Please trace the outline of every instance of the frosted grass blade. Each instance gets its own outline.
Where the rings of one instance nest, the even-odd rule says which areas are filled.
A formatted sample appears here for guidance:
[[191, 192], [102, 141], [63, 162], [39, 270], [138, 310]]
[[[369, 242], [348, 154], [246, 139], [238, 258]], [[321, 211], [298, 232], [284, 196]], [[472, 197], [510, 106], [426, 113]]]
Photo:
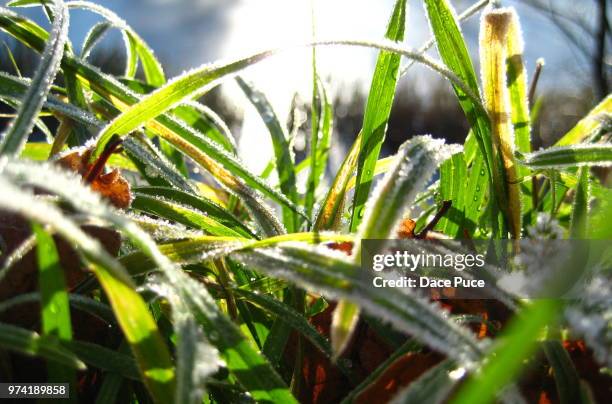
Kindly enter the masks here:
[[5, 349], [10, 350], [31, 356], [39, 356], [44, 358], [75, 369], [82, 370], [86, 368], [85, 364], [75, 355], [69, 350], [61, 346], [58, 340], [54, 338], [45, 338], [34, 332], [10, 324], [0, 323], [0, 346]]
[[587, 116], [582, 119], [567, 133], [555, 143], [555, 146], [567, 146], [580, 143], [605, 123], [605, 120], [600, 117], [612, 114], [612, 94], [610, 94], [595, 107]]
[[[271, 105], [264, 94], [252, 84], [247, 82], [240, 77], [235, 78], [239, 86], [256, 109], [268, 129], [272, 141], [276, 162], [276, 166], [281, 190], [286, 197], [296, 205], [298, 198], [296, 184], [296, 178], [294, 168], [295, 163], [285, 131]], [[283, 207], [283, 222], [289, 233], [298, 230], [298, 218], [295, 212], [286, 207]]]
[[325, 248], [294, 244], [281, 246], [274, 248], [251, 250], [232, 254], [235, 258], [249, 266], [268, 275], [291, 281], [309, 290], [315, 290], [334, 300], [341, 299], [355, 303], [374, 316], [378, 316], [398, 329], [410, 334], [424, 344], [435, 350], [442, 352], [463, 363], [478, 358], [480, 354], [480, 348], [472, 334], [449, 319], [436, 307], [426, 300], [409, 293], [403, 293], [396, 289], [380, 289], [372, 287], [370, 280], [360, 274], [359, 266], [349, 262], [343, 254], [336, 253]]
[[[53, 206], [40, 201], [9, 183], [0, 177], [0, 192], [11, 197], [0, 200], [0, 206], [10, 211], [17, 212], [30, 219], [50, 226], [68, 241], [79, 247], [91, 263], [91, 268], [105, 291], [125, 335], [131, 346], [142, 373], [143, 380], [154, 398], [160, 402], [167, 402], [172, 393], [174, 380], [174, 372], [170, 356], [156, 325], [143, 300], [135, 291], [131, 280], [121, 265], [106, 253], [99, 243], [85, 234], [80, 228]], [[25, 170], [29, 173], [27, 182], [34, 182], [45, 188], [51, 188], [56, 192], [59, 188], [53, 187], [66, 175], [55, 169], [51, 180], [47, 177], [51, 168], [44, 170], [37, 168], [29, 170], [19, 162], [8, 163], [4, 160], [0, 166], [0, 172], [19, 178]], [[73, 178], [65, 192], [71, 195], [80, 185], [79, 180]], [[100, 203], [96, 194], [96, 201]]]
[[521, 164], [525, 165], [533, 169], [561, 169], [569, 167], [594, 166], [599, 166], [606, 167], [612, 165], [612, 144], [578, 144], [580, 145], [553, 147], [532, 153], [525, 154], [517, 153], [517, 158]]
[[[499, 207], [504, 217], [513, 239], [518, 239], [521, 235], [522, 221], [519, 182], [514, 153], [515, 147], [514, 132], [511, 119], [510, 96], [507, 84], [507, 50], [508, 34], [513, 14], [510, 9], [502, 8], [487, 10], [483, 16], [480, 29], [480, 51], [481, 71], [483, 83], [483, 96], [489, 117], [491, 121], [493, 154], [493, 175], [494, 195], [497, 199]], [[505, 231], [501, 231], [503, 238]]]
[[255, 238], [255, 234], [239, 219], [230, 212], [216, 203], [202, 196], [197, 196], [174, 189], [162, 187], [140, 187], [133, 190], [138, 195], [144, 195], [160, 197], [197, 210], [205, 213], [206, 215], [227, 227], [232, 229], [242, 237]]
[[112, 26], [109, 22], [105, 21], [95, 24], [87, 33], [83, 42], [80, 55], [83, 60], [87, 59], [95, 46], [104, 36]]
[[315, 231], [319, 230], [338, 230], [340, 226], [345, 203], [348, 185], [356, 168], [359, 152], [361, 148], [361, 133], [360, 133], [347, 154], [330, 187], [318, 213], [313, 228]]
[[51, 33], [43, 51], [37, 70], [21, 103], [17, 116], [9, 125], [7, 129], [2, 135], [0, 143], [0, 155], [5, 154], [17, 155], [21, 152], [34, 125], [35, 119], [42, 107], [59, 67], [68, 33], [68, 13], [62, 0], [57, 0], [54, 4], [56, 17], [53, 23]]
[[[524, 44], [522, 31], [518, 16], [514, 9], [511, 9], [511, 20], [508, 28], [507, 47], [507, 84], [510, 97], [510, 104], [512, 121], [514, 132], [514, 141], [515, 149], [522, 153], [531, 152], [531, 124], [527, 85], [527, 75], [523, 59]], [[532, 185], [531, 181], [523, 181], [520, 186], [520, 197], [521, 213], [523, 217], [527, 213], [532, 210]], [[529, 170], [524, 167], [517, 167], [517, 180], [529, 176]]]
[[[374, 168], [382, 146], [395, 93], [401, 59], [400, 55], [380, 50], [370, 89], [364, 115], [361, 133], [362, 137], [357, 167], [357, 178], [350, 227], [350, 231], [356, 231], [363, 217], [364, 208], [372, 183]], [[406, 15], [406, 0], [396, 0], [393, 12], [388, 24], [385, 36], [392, 41], [401, 42], [404, 38]]]
[[589, 167], [581, 167], [578, 171], [578, 183], [576, 187], [572, 209], [569, 238], [574, 239], [586, 239], [588, 234], [589, 202], [591, 194], [590, 190]]
[[184, 192], [195, 193], [194, 189], [188, 181], [166, 158], [154, 145], [148, 138], [141, 134], [137, 134], [125, 138], [123, 144], [127, 154], [134, 164], [151, 185], [158, 186], [171, 186]]

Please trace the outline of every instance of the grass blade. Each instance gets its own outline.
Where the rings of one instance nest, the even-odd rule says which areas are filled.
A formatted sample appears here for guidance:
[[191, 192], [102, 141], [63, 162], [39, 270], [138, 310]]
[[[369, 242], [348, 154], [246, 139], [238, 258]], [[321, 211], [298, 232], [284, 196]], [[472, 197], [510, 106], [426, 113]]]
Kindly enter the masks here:
[[[50, 226], [68, 241], [79, 247], [91, 263], [91, 268], [105, 291], [126, 338], [129, 341], [142, 373], [143, 380], [154, 398], [160, 402], [167, 402], [172, 395], [174, 379], [174, 371], [167, 348], [145, 303], [135, 290], [131, 280], [122, 267], [106, 253], [96, 240], [90, 238], [75, 224], [54, 207], [38, 200], [11, 184], [0, 178], [0, 189], [4, 195], [10, 195], [10, 198], [0, 200], [0, 205], [8, 210], [17, 212], [30, 219]], [[82, 186], [77, 178], [67, 178], [64, 173], [55, 168], [36, 166], [32, 167], [17, 161], [9, 163], [5, 161], [1, 170], [2, 174], [18, 178], [28, 178], [28, 182], [56, 192], [62, 192], [70, 198], [77, 194], [79, 189], [84, 189], [98, 205], [98, 209], [102, 206], [98, 196]], [[58, 185], [64, 179], [66, 183]]]
[[515, 148], [510, 106], [510, 94], [507, 87], [507, 70], [506, 72], [508, 31], [511, 24], [513, 13], [508, 9], [489, 9], [483, 16], [480, 33], [481, 70], [483, 81], [483, 96], [492, 127], [493, 163], [494, 184], [495, 194], [499, 202], [500, 209], [504, 214], [507, 224], [514, 239], [520, 238], [522, 217], [521, 212], [519, 183], [515, 159], [513, 153]]
[[544, 341], [542, 347], [545, 354], [554, 373], [555, 382], [559, 399], [561, 404], [573, 404], [582, 403], [581, 382], [573, 363], [572, 360], [563, 346], [559, 341]]
[[[513, 129], [514, 131], [514, 143], [515, 149], [522, 153], [531, 152], [531, 123], [528, 96], [527, 81], [527, 75], [523, 59], [524, 45], [522, 31], [518, 16], [514, 9], [511, 9], [511, 18], [508, 31], [507, 44], [507, 84], [510, 97], [510, 105]], [[532, 210], [532, 185], [531, 181], [527, 181], [520, 184], [521, 191], [520, 196], [521, 213], [524, 218], [524, 215]], [[524, 167], [517, 166], [517, 180], [529, 176], [529, 170]]]
[[441, 201], [451, 201], [451, 206], [448, 212], [439, 222], [436, 229], [449, 236], [455, 238], [462, 238], [462, 232], [465, 228], [465, 204], [467, 197], [466, 187], [464, 182], [467, 175], [467, 169], [463, 153], [457, 153], [453, 155], [440, 166], [440, 185], [439, 192]]
[[346, 198], [347, 190], [350, 181], [357, 165], [357, 161], [361, 147], [361, 141], [362, 137], [360, 133], [347, 154], [322, 204], [313, 227], [314, 231], [329, 230], [337, 230], [340, 225]]
[[462, 362], [479, 357], [480, 349], [476, 341], [470, 333], [450, 320], [437, 308], [430, 303], [410, 293], [404, 293], [396, 289], [380, 290], [371, 286], [371, 281], [364, 276], [356, 265], [348, 261], [345, 256], [326, 249], [293, 244], [266, 249], [259, 249], [233, 253], [234, 257], [252, 268], [272, 276], [288, 280], [308, 289], [319, 291], [331, 299], [342, 299], [355, 303], [371, 314], [389, 323], [399, 330], [409, 333], [421, 342]]
[[105, 21], [95, 24], [87, 33], [83, 42], [80, 55], [82, 59], [87, 59], [95, 46], [104, 36], [112, 26], [109, 22]]
[[589, 171], [588, 167], [581, 167], [578, 171], [578, 177], [579, 179], [574, 197], [573, 207], [571, 217], [570, 230], [569, 237], [572, 239], [584, 239], [588, 238], [588, 224], [589, 210], [590, 188]]
[[[36, 239], [36, 253], [39, 271], [39, 286], [41, 297], [41, 310], [42, 332], [44, 336], [54, 336], [61, 340], [68, 341], [72, 340], [72, 329], [68, 296], [64, 279], [64, 274], [59, 263], [59, 256], [53, 239], [40, 225], [33, 223], [32, 229]], [[49, 363], [47, 367], [49, 380], [56, 382], [75, 382], [75, 373], [64, 367]]]
[[517, 153], [517, 160], [522, 164], [533, 169], [560, 169], [568, 167], [597, 166], [606, 167], [612, 165], [612, 144], [582, 144], [578, 145], [554, 147], [531, 153], [525, 154]]
[[[382, 180], [371, 198], [352, 253], [353, 258], [359, 263], [361, 257], [360, 240], [369, 239], [385, 239], [394, 238], [394, 232], [404, 215], [406, 210], [413, 202], [417, 195], [429, 180], [440, 163], [450, 156], [450, 147], [444, 147], [444, 140], [435, 140], [428, 136], [417, 136], [402, 145], [396, 157], [393, 165]], [[337, 306], [333, 313], [332, 328], [332, 344], [337, 355], [345, 348], [351, 336], [359, 316], [359, 310], [353, 303], [345, 302]]]
[[587, 116], [582, 119], [567, 133], [555, 143], [555, 146], [567, 146], [580, 143], [586, 138], [595, 132], [605, 123], [605, 119], [601, 119], [602, 115], [608, 114], [612, 114], [612, 95], [609, 95], [596, 106]]
[[[371, 85], [364, 116], [361, 133], [362, 137], [357, 168], [357, 179], [353, 203], [353, 209], [350, 227], [351, 231], [356, 231], [362, 219], [372, 182], [374, 168], [382, 146], [395, 93], [401, 59], [400, 55], [384, 51], [380, 51]], [[402, 41], [404, 37], [406, 14], [406, 0], [397, 0], [387, 27], [386, 38], [398, 42]]]
[[41, 57], [39, 65], [21, 104], [17, 117], [11, 122], [8, 128], [2, 135], [0, 146], [0, 155], [4, 154], [19, 155], [24, 146], [33, 127], [37, 116], [40, 111], [58, 70], [67, 38], [68, 30], [68, 13], [62, 0], [57, 0], [54, 4], [56, 17], [53, 23], [51, 33]]
[[[296, 178], [294, 168], [295, 163], [292, 155], [286, 133], [279, 121], [271, 105], [264, 94], [252, 85], [241, 78], [237, 76], [236, 80], [242, 90], [258, 112], [270, 134], [273, 145], [280, 188], [284, 195], [293, 203], [297, 203], [298, 196], [296, 185]], [[298, 218], [295, 212], [286, 207], [283, 207], [283, 221], [288, 232], [298, 231]]]
[[194, 209], [203, 212], [208, 216], [213, 219], [236, 232], [242, 237], [255, 238], [254, 233], [239, 219], [230, 212], [225, 209], [214, 202], [202, 196], [195, 196], [175, 189], [162, 187], [140, 187], [133, 190], [138, 195], [143, 195], [160, 197]]
[[0, 323], [0, 346], [5, 349], [31, 356], [39, 356], [63, 365], [79, 370], [83, 370], [86, 368], [84, 363], [80, 360], [69, 350], [61, 346], [57, 339], [48, 337], [42, 337], [36, 333], [22, 328], [7, 324]]
[[488, 356], [489, 360], [484, 362], [479, 372], [469, 378], [460, 388], [451, 403], [456, 404], [465, 404], [477, 402], [491, 402], [494, 398], [508, 383], [514, 379], [525, 364], [525, 359], [531, 356], [537, 347], [537, 337], [543, 326], [552, 324], [560, 312], [560, 301], [552, 299], [540, 299], [535, 301], [532, 306], [526, 309], [508, 325], [505, 332], [497, 339], [495, 344]]

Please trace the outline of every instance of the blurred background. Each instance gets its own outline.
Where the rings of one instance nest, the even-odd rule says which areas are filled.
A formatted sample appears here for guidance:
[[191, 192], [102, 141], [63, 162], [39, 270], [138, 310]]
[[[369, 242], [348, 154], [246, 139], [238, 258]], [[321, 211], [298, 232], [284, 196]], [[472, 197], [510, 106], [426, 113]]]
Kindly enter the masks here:
[[[163, 64], [168, 78], [205, 63], [244, 56], [254, 51], [308, 41], [313, 38], [382, 39], [393, 4], [391, 0], [101, 0], [96, 2], [116, 12], [152, 47]], [[526, 63], [530, 80], [538, 57], [546, 62], [537, 90], [541, 107], [534, 133], [540, 145], [548, 145], [562, 135], [599, 100], [609, 93], [612, 70], [610, 20], [612, 12], [606, 0], [506, 0], [498, 3], [516, 7], [524, 30]], [[401, 78], [389, 126], [383, 155], [394, 152], [400, 144], [412, 135], [427, 133], [461, 143], [469, 129], [449, 85], [427, 69], [415, 65]], [[362, 48], [328, 47], [317, 49], [318, 72], [327, 85], [334, 99], [335, 115], [332, 159], [330, 170], [334, 170], [361, 126], [365, 99], [378, 52]], [[300, 128], [295, 144], [298, 158], [310, 131], [308, 115], [311, 90], [311, 50], [302, 48], [283, 53], [246, 70], [243, 75], [267, 94], [281, 120], [290, 120]], [[231, 82], [205, 96], [204, 101], [226, 119], [238, 141], [242, 159], [256, 172], [264, 168], [272, 152], [266, 129], [255, 111], [235, 84]], [[90, 56], [90, 61], [110, 73], [121, 74], [125, 64], [123, 39], [117, 31], [109, 31]], [[405, 47], [418, 48], [431, 36], [421, 0], [409, 0]], [[88, 11], [72, 10], [70, 24], [70, 38], [78, 51], [87, 32], [100, 18]], [[4, 41], [13, 52], [24, 75], [31, 75], [37, 64], [37, 56], [17, 44], [4, 34], [0, 34], [0, 41]], [[475, 16], [465, 22], [463, 28], [477, 70], [479, 17]], [[40, 7], [16, 10], [32, 18], [45, 27], [49, 26]], [[0, 50], [0, 69], [14, 73], [6, 48]], [[460, 13], [476, 0], [453, 0], [453, 4]], [[429, 53], [438, 58], [433, 48]]]

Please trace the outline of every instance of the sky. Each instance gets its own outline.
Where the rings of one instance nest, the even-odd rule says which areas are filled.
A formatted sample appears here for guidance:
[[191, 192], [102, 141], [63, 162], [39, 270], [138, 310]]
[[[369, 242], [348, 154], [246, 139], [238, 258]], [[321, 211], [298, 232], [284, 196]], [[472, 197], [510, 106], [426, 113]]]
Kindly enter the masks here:
[[[313, 14], [315, 37], [321, 39], [336, 38], [374, 40], [382, 39], [393, 4], [393, 0], [100, 0], [96, 2], [116, 12], [153, 48], [165, 67], [169, 78], [190, 68], [221, 59], [228, 60], [268, 48], [287, 47], [291, 44], [307, 42], [313, 38]], [[572, 90], [588, 83], [588, 66], [583, 57], [569, 46], [567, 41], [549, 20], [524, 3], [531, 0], [506, 0], [501, 4], [516, 7], [521, 20], [526, 40], [525, 58], [528, 72], [532, 71], [537, 59], [543, 57], [547, 62], [541, 85], [547, 89], [562, 87]], [[255, 83], [272, 101], [279, 116], [287, 116], [291, 99], [297, 90], [307, 100], [311, 91], [311, 50], [303, 48], [282, 53], [244, 72], [244, 76]], [[319, 74], [328, 80], [332, 92], [345, 98], [351, 96], [354, 85], [367, 91], [376, 58], [376, 50], [344, 47], [317, 48], [317, 62]], [[430, 35], [421, 0], [409, 0], [405, 47], [418, 48]], [[244, 125], [241, 132], [253, 133], [265, 130], [257, 115], [236, 87], [230, 85], [223, 88], [239, 109], [244, 109]], [[71, 14], [70, 37], [78, 50], [89, 28], [100, 19], [88, 11], [74, 10]], [[413, 80], [416, 85], [417, 96], [426, 96], [432, 73], [423, 68], [415, 67], [401, 80]], [[594, 0], [542, 0], [559, 3], [594, 22]], [[462, 27], [473, 57], [477, 63], [478, 17], [473, 17]], [[240, 146], [244, 151], [261, 146], [261, 136], [243, 137]], [[123, 45], [116, 33], [108, 36], [101, 46], [114, 47]], [[40, 9], [19, 10], [44, 23]], [[459, 0], [453, 2], [460, 13], [474, 1]], [[265, 165], [266, 160], [259, 157], [255, 160]]]

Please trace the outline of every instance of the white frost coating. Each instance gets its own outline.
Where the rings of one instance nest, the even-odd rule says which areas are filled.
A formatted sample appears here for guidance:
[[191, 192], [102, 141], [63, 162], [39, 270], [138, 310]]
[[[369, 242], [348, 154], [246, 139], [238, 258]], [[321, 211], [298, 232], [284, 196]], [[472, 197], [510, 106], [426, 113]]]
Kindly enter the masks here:
[[[587, 143], [581, 143], [568, 146], [559, 146], [551, 147], [534, 152], [521, 154], [519, 157], [519, 161], [526, 165], [538, 168], [562, 168], [569, 167], [592, 166], [608, 167], [612, 165], [612, 160], [608, 160], [595, 162], [586, 161], [580, 162], [573, 162], [572, 159], [575, 151], [586, 150], [591, 150], [594, 152], [607, 152], [612, 155], [612, 143], [603, 143], [599, 144]], [[565, 158], [568, 162], [563, 162]]]
[[154, 239], [160, 241], [167, 241], [176, 239], [193, 238], [199, 237], [204, 235], [204, 233], [200, 231], [189, 229], [181, 224], [175, 223], [160, 219], [155, 219], [148, 216], [133, 214], [131, 213], [126, 215], [128, 219], [136, 223]]
[[373, 288], [367, 276], [355, 265], [347, 261], [346, 257], [339, 259], [331, 258], [329, 254], [322, 253], [320, 248], [302, 245], [300, 248], [280, 247], [237, 253], [232, 256], [264, 273], [294, 282], [308, 289], [335, 299], [346, 299], [355, 303], [371, 314], [391, 324], [399, 330], [409, 333], [423, 343], [438, 351], [443, 352], [465, 366], [470, 366], [483, 354], [479, 343], [469, 331], [449, 319], [439, 306], [413, 294], [405, 294], [393, 289], [383, 289]]
[[597, 277], [590, 284], [587, 288], [583, 299], [576, 304], [572, 305], [566, 309], [565, 316], [568, 322], [577, 333], [583, 336], [588, 346], [593, 349], [595, 356], [599, 363], [609, 368], [612, 368], [612, 288], [609, 278]]
[[[37, 117], [49, 92], [59, 68], [68, 34], [69, 17], [68, 12], [62, 0], [56, 0], [52, 5], [55, 17], [50, 34], [41, 57], [39, 65], [25, 95], [18, 111], [17, 117], [13, 119], [5, 131], [0, 137], [0, 152], [15, 155], [19, 155], [25, 144], [29, 135], [33, 128]], [[17, 16], [11, 12], [7, 12], [8, 15]]]
[[[445, 145], [444, 139], [435, 139], [428, 135], [414, 137], [402, 145], [392, 165], [373, 192], [365, 207], [365, 216], [358, 233], [358, 239], [372, 238], [381, 239], [391, 238], [407, 210], [413, 203], [418, 194], [425, 186], [441, 163], [453, 154], [462, 150], [460, 145]], [[355, 248], [355, 257], [359, 253], [359, 248]]]

